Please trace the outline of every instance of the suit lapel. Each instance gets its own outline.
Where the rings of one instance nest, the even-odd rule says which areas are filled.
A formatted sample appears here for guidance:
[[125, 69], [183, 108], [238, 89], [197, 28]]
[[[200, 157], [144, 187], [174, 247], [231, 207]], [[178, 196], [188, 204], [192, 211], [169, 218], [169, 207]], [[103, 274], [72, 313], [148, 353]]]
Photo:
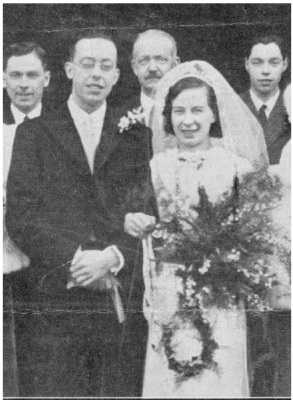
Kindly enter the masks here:
[[269, 116], [269, 118], [265, 127], [266, 134], [267, 138], [267, 145], [269, 146], [279, 138], [283, 132], [285, 128], [284, 127], [286, 118], [285, 117], [285, 111], [282, 98], [282, 95], [280, 94], [274, 107]]
[[76, 167], [80, 174], [84, 175], [88, 175], [92, 176], [90, 169], [83, 146], [79, 135], [69, 111], [67, 104], [63, 104], [56, 114], [54, 114], [55, 120], [50, 119], [48, 120], [50, 124], [49, 128], [51, 133], [60, 146], [62, 147], [64, 151], [72, 161], [72, 166]]
[[259, 121], [258, 116], [258, 111], [255, 106], [251, 98], [249, 91], [248, 90], [245, 94], [244, 98], [243, 98], [247, 105], [251, 111], [256, 117]]
[[117, 144], [119, 140], [119, 135], [117, 135], [118, 125], [119, 121], [112, 109], [107, 105], [107, 109], [102, 130], [100, 142], [96, 150], [94, 166], [94, 174], [97, 174], [102, 167], [108, 159], [112, 151]]

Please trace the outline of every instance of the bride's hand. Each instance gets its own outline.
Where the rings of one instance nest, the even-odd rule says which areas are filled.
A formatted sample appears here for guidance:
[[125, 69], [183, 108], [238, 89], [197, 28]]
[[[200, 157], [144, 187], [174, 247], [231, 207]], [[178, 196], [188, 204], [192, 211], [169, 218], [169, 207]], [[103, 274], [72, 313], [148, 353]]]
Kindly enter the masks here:
[[143, 213], [128, 213], [125, 217], [124, 228], [125, 232], [134, 237], [143, 239], [141, 238], [145, 237], [150, 231], [151, 233], [154, 229], [156, 224], [156, 220], [154, 216], [150, 216]]

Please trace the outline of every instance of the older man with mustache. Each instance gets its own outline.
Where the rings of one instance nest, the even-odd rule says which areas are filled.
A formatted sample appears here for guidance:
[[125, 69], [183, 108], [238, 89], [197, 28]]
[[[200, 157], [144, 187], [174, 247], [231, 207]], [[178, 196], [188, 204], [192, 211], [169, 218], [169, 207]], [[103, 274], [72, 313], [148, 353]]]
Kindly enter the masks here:
[[153, 107], [157, 84], [160, 80], [167, 72], [180, 63], [180, 59], [177, 55], [177, 46], [173, 37], [167, 33], [161, 30], [151, 29], [139, 34], [134, 43], [133, 49], [132, 68], [141, 86], [141, 94], [131, 99], [130, 104], [131, 105], [130, 109], [142, 106], [145, 114], [145, 124], [150, 127], [150, 115]]

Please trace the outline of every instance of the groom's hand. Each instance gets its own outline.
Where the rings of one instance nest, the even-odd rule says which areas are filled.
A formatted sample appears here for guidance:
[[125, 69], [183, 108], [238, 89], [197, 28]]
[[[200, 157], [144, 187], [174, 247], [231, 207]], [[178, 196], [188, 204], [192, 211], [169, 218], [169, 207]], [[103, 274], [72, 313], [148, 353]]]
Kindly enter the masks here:
[[77, 260], [72, 262], [72, 264], [69, 270], [72, 278], [78, 285], [84, 287], [92, 285], [111, 272], [114, 268], [118, 267], [120, 262], [119, 258], [113, 249], [109, 248], [102, 251], [96, 250], [84, 250]]
[[142, 239], [144, 237], [150, 232], [154, 230], [156, 224], [156, 220], [154, 216], [150, 216], [143, 213], [128, 213], [125, 217], [124, 228], [125, 232], [134, 237]]

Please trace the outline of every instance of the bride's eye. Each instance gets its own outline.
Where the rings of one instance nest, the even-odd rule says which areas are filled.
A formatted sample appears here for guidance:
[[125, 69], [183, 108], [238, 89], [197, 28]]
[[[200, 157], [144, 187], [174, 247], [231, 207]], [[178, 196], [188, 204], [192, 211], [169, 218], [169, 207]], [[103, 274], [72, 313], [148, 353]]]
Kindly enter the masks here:
[[192, 113], [198, 114], [202, 112], [203, 112], [203, 108], [201, 107], [195, 107], [192, 111], [194, 112]]

